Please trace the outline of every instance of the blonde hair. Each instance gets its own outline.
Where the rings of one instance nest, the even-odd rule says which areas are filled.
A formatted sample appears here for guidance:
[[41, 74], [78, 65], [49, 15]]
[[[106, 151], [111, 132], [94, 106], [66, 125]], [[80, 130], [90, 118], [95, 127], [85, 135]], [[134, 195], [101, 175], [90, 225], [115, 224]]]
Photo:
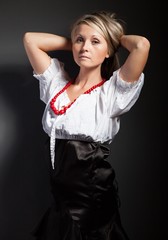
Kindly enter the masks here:
[[91, 27], [98, 29], [104, 37], [108, 45], [109, 55], [110, 57], [105, 59], [103, 63], [102, 64], [102, 77], [107, 78], [109, 78], [114, 70], [115, 70], [120, 67], [119, 62], [118, 55], [117, 51], [120, 45], [120, 39], [121, 37], [124, 33], [124, 22], [119, 19], [116, 18], [116, 14], [104, 11], [98, 11], [90, 14], [86, 14], [82, 16], [73, 24], [71, 32], [71, 39], [73, 39], [76, 30], [78, 26], [82, 24], [86, 24]]

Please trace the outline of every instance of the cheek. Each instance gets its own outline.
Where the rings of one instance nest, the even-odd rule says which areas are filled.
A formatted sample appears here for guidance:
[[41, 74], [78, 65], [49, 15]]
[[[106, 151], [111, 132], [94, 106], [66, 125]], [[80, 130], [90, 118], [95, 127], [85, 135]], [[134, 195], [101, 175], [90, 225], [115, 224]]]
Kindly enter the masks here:
[[99, 60], [104, 61], [105, 58], [108, 57], [108, 53], [107, 50], [102, 49], [104, 50], [100, 49], [102, 50], [97, 51], [99, 50], [95, 51], [95, 57], [97, 58], [98, 62]]
[[78, 54], [79, 52], [79, 46], [75, 45], [72, 46], [72, 51], [74, 56]]
[[72, 53], [74, 61], [78, 64], [78, 50], [76, 48], [72, 47]]
[[73, 56], [76, 56], [77, 52], [77, 50], [73, 45], [72, 50]]

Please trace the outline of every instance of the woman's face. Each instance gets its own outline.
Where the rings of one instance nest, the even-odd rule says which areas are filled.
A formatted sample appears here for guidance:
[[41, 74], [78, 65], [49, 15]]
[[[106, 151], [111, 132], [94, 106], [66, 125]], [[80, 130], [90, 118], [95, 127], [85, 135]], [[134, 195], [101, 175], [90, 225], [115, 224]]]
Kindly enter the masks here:
[[94, 28], [89, 26], [85, 24], [82, 24], [77, 27], [73, 37], [72, 40], [72, 46], [73, 56], [75, 61], [80, 67], [91, 68], [100, 66], [106, 57], [109, 57], [108, 50], [108, 46], [106, 41], [102, 34]]

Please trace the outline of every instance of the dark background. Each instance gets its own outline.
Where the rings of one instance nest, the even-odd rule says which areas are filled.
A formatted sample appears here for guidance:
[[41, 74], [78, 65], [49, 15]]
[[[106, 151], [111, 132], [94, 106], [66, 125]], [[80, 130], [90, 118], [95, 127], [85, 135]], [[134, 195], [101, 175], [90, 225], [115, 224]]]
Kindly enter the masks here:
[[[111, 1], [99, 0], [85, 1], [75, 0], [67, 1], [63, 0], [59, 1], [19, 0], [13, 1], [1, 0], [0, 7], [0, 240], [34, 240], [29, 233], [45, 210], [50, 202], [49, 179], [44, 154], [44, 143], [47, 137], [42, 128], [41, 119], [45, 105], [39, 98], [38, 82], [32, 75], [32, 71], [24, 50], [22, 40], [24, 32], [33, 31], [49, 32], [68, 35], [71, 23], [81, 14], [95, 10], [107, 10], [116, 12], [127, 24], [127, 33], [144, 35], [150, 40], [151, 44], [149, 59], [144, 71], [145, 75], [145, 84], [139, 99], [133, 108], [121, 118], [121, 128], [112, 146], [113, 157], [112, 162], [115, 169], [118, 182], [121, 202], [121, 216], [123, 224], [131, 240], [156, 240], [167, 239], [168, 218], [167, 213], [167, 140], [167, 76], [166, 61], [167, 41], [166, 37], [167, 29], [163, 13], [165, 8], [162, 2], [155, 4], [148, 1], [118, 0]], [[71, 56], [67, 57], [62, 53], [59, 57], [67, 63], [70, 73], [74, 74], [75, 66], [68, 64]], [[120, 53], [122, 62], [125, 53]]]

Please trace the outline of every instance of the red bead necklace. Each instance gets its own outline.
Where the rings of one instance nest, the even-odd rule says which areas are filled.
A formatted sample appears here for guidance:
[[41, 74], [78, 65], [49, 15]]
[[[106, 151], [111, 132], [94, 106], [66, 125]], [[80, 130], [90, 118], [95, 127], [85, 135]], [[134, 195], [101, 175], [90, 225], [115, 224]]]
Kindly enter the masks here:
[[[67, 105], [62, 107], [59, 111], [55, 106], [54, 107], [54, 103], [56, 102], [56, 100], [60, 94], [62, 94], [72, 83], [71, 81], [69, 82], [54, 96], [50, 102], [50, 106], [53, 111], [56, 115], [61, 115], [65, 113], [67, 109], [71, 107], [71, 105], [75, 102], [77, 98], [75, 99]], [[84, 92], [84, 94], [88, 94], [89, 93], [96, 88], [104, 84], [105, 80], [104, 78], [101, 82], [95, 85], [89, 89]]]

